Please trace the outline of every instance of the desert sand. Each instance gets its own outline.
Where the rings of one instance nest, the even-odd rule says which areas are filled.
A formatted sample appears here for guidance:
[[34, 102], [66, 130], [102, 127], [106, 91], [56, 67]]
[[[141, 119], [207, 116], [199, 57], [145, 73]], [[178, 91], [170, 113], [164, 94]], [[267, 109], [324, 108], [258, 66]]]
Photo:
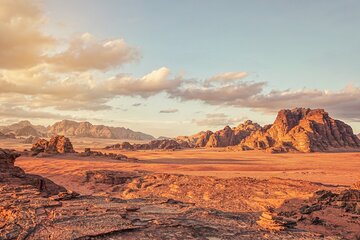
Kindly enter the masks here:
[[[344, 205], [344, 209], [350, 206], [351, 212], [338, 209], [339, 197], [349, 199], [346, 194], [358, 194], [344, 192], [360, 179], [360, 152], [316, 153], [292, 153], [272, 154], [265, 151], [230, 151], [226, 148], [203, 148], [176, 150], [140, 150], [136, 151], [104, 149], [106, 145], [113, 144], [115, 140], [74, 138], [72, 142], [75, 150], [82, 153], [87, 146], [93, 151], [126, 155], [129, 159], [115, 160], [105, 156], [82, 156], [77, 153], [57, 154], [46, 154], [35, 156], [24, 154], [16, 159], [15, 164], [29, 174], [33, 174], [47, 178], [71, 192], [78, 193], [85, 197], [68, 202], [60, 200], [62, 207], [55, 211], [68, 211], [67, 208], [79, 208], [80, 216], [71, 218], [75, 225], [84, 231], [80, 236], [88, 236], [90, 230], [83, 229], [78, 221], [92, 212], [84, 213], [81, 209], [94, 201], [98, 208], [109, 211], [118, 211], [119, 205], [110, 210], [106, 202], [121, 199], [123, 206], [132, 206], [134, 199], [143, 199], [152, 202], [154, 209], [163, 213], [152, 213], [151, 217], [163, 221], [166, 217], [161, 214], [173, 211], [174, 204], [181, 202], [182, 206], [176, 214], [183, 214], [178, 223], [182, 226], [192, 219], [191, 211], [201, 211], [197, 214], [208, 214], [217, 211], [227, 217], [226, 224], [230, 226], [234, 214], [243, 227], [251, 230], [256, 239], [276, 238], [281, 239], [316, 239], [324, 236], [341, 237], [348, 235], [348, 240], [358, 235], [357, 226], [358, 222], [352, 213], [358, 211], [355, 205]], [[1, 147], [15, 149], [19, 151], [31, 148], [31, 144], [23, 144], [20, 139], [0, 140]], [[151, 229], [148, 221], [139, 231], [137, 236], [148, 236], [156, 232], [161, 236], [167, 235], [164, 224], [156, 225], [161, 231]], [[247, 232], [237, 227], [229, 232], [224, 226], [217, 232], [217, 236], [232, 234], [231, 239], [236, 239]], [[183, 236], [189, 234], [196, 239], [202, 236], [212, 234], [208, 228], [203, 234], [195, 229], [193, 234], [187, 230], [172, 230]], [[135, 204], [138, 217], [148, 219], [144, 215], [148, 214], [145, 202]], [[269, 234], [260, 229], [285, 230], [290, 228], [294, 219], [297, 223], [297, 230]], [[213, 227], [220, 223], [221, 218], [215, 216], [214, 221], [207, 215], [205, 225]], [[99, 230], [100, 239], [106, 239], [107, 230]], [[43, 231], [35, 231], [32, 239], [43, 234]], [[287, 220], [284, 215], [291, 214], [293, 220]], [[70, 225], [66, 225], [66, 231], [73, 232]], [[106, 228], [112, 224], [102, 222]], [[165, 206], [161, 201], [167, 202], [170, 206]], [[56, 217], [51, 224], [56, 226]], [[129, 213], [120, 213], [129, 217]], [[132, 220], [131, 227], [136, 223]], [[196, 226], [191, 222], [191, 227]], [[118, 236], [126, 236], [122, 233]], [[244, 239], [250, 239], [249, 235]]]
[[360, 178], [360, 153], [301, 153], [271, 154], [261, 151], [237, 152], [227, 152], [222, 149], [203, 149], [172, 151], [126, 151], [93, 149], [108, 152], [121, 153], [131, 157], [139, 158], [140, 162], [125, 162], [103, 158], [85, 158], [74, 156], [53, 156], [48, 158], [20, 157], [15, 163], [29, 173], [41, 175], [48, 178], [65, 187], [74, 190], [82, 192], [82, 190], [78, 189], [73, 179], [84, 174], [87, 170], [104, 170], [125, 171], [142, 170], [160, 173], [171, 173], [201, 176], [213, 176], [221, 178], [244, 177], [252, 177], [262, 179], [274, 177], [287, 179], [304, 180], [326, 184], [351, 185]]

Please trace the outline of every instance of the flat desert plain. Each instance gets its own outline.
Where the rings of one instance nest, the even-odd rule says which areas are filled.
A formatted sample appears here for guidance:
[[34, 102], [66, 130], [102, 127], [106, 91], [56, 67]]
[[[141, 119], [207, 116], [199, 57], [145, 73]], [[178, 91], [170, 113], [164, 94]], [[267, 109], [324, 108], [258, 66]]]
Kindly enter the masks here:
[[[102, 148], [108, 144], [114, 144], [113, 140], [99, 140], [94, 142], [75, 139], [73, 143], [76, 151], [82, 152], [84, 146], [91, 147], [91, 150], [109, 153], [120, 153], [140, 160], [136, 162], [127, 162], [98, 157], [80, 157], [72, 155], [41, 157], [21, 157], [17, 159], [16, 165], [22, 168], [28, 173], [44, 176], [69, 189], [79, 191], [73, 179], [84, 174], [87, 170], [103, 170], [126, 171], [141, 170], [159, 173], [171, 173], [201, 176], [214, 176], [219, 178], [250, 177], [264, 179], [274, 177], [288, 179], [303, 180], [327, 184], [344, 185], [350, 185], [360, 179], [360, 152], [322, 153], [298, 153], [272, 154], [261, 151], [227, 151], [223, 148], [209, 149], [195, 149], [171, 151], [159, 150], [136, 151], [108, 150]], [[31, 145], [22, 144], [17, 141], [7, 141], [2, 144], [20, 150], [31, 147]]]
[[[1, 147], [22, 151], [23, 155], [16, 159], [15, 164], [29, 174], [39, 175], [47, 178], [70, 191], [70, 198], [61, 202], [62, 205], [52, 211], [60, 211], [52, 224], [66, 220], [68, 215], [60, 212], [75, 208], [79, 215], [71, 216], [72, 223], [68, 223], [66, 236], [72, 239], [72, 227], [84, 231], [78, 236], [86, 236], [95, 229], [90, 226], [84, 230], [82, 217], [92, 216], [93, 224], [106, 227], [110, 225], [93, 212], [102, 211], [108, 214], [118, 211], [125, 206], [135, 211], [126, 214], [125, 218], [147, 219], [136, 233], [134, 238], [158, 235], [152, 239], [158, 239], [169, 234], [164, 232], [169, 226], [164, 223], [175, 220], [179, 222], [171, 226], [171, 233], [183, 237], [190, 234], [193, 240], [207, 236], [216, 236], [220, 239], [257, 239], [320, 239], [324, 236], [336, 237], [332, 239], [355, 239], [359, 236], [358, 226], [357, 203], [351, 200], [358, 195], [358, 190], [349, 190], [360, 178], [360, 152], [318, 153], [295, 153], [273, 154], [262, 151], [230, 151], [225, 148], [201, 148], [177, 150], [141, 150], [136, 151], [105, 149], [105, 146], [115, 144], [114, 140], [96, 139], [72, 139], [76, 153], [58, 154], [40, 154], [36, 156], [23, 150], [31, 148], [31, 144], [23, 144], [20, 139], [0, 140]], [[96, 152], [120, 154], [128, 156], [119, 160]], [[109, 233], [100, 227], [95, 227], [102, 240]], [[40, 189], [50, 189], [53, 185], [48, 183], [37, 185]], [[175, 226], [185, 226], [190, 221], [191, 232], [188, 228], [182, 230]], [[86, 148], [91, 148], [92, 155], [81, 154]], [[146, 215], [147, 204], [152, 204], [150, 216]], [[119, 230], [114, 236], [123, 237], [127, 234]], [[73, 199], [72, 192], [80, 193], [81, 197]], [[34, 233], [34, 240], [44, 232], [39, 231]], [[211, 217], [214, 211], [222, 216]], [[157, 219], [152, 226], [149, 219]], [[114, 205], [114, 209], [109, 209], [109, 202]], [[26, 175], [23, 181], [35, 175]], [[206, 231], [202, 232], [198, 230], [199, 226]], [[174, 208], [178, 207], [174, 218]], [[10, 194], [18, 191], [16, 187]], [[95, 208], [94, 201], [99, 201]], [[296, 221], [296, 228], [291, 227]], [[196, 220], [198, 225], [192, 223]]]

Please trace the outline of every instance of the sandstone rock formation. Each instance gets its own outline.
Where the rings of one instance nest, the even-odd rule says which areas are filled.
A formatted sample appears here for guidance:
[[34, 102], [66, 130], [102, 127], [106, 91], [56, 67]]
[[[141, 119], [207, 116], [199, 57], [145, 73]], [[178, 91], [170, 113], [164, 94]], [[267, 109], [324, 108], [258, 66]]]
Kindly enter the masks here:
[[258, 225], [265, 229], [272, 231], [282, 231], [287, 229], [292, 228], [296, 225], [296, 221], [292, 220], [293, 219], [288, 219], [275, 213], [273, 213], [269, 211], [264, 211], [257, 222]]
[[[49, 180], [36, 175], [26, 174], [21, 168], [14, 166], [15, 159], [21, 155], [17, 152], [12, 150], [2, 149], [0, 147], [0, 181], [2, 184], [23, 185], [29, 185], [35, 188], [40, 192], [42, 196], [47, 196], [57, 194], [66, 189], [55, 184]], [[0, 198], [3, 202], [4, 199]], [[0, 190], [3, 191], [4, 189]]]
[[43, 152], [56, 154], [59, 153], [75, 153], [75, 152], [69, 138], [67, 138], [63, 136], [54, 136], [48, 141], [45, 139], [40, 139], [32, 145], [31, 151], [38, 153]]
[[273, 124], [256, 131], [241, 141], [239, 147], [244, 150], [253, 149], [267, 149], [272, 152], [285, 152], [289, 151], [312, 152], [332, 151], [341, 150], [349, 150], [360, 149], [360, 140], [354, 135], [350, 126], [341, 121], [332, 119], [328, 114], [328, 113], [321, 109], [313, 109], [298, 108], [291, 110], [281, 110]]
[[78, 153], [78, 156], [83, 157], [100, 157], [109, 158], [114, 160], [118, 160], [130, 162], [137, 162], [140, 161], [136, 158], [130, 158], [125, 155], [121, 154], [109, 153], [104, 153], [97, 151], [93, 151], [89, 148], [85, 148], [84, 152]]
[[[325, 235], [337, 231], [334, 229], [342, 229], [343, 232], [347, 232], [346, 235], [340, 238], [357, 239], [360, 237], [359, 225], [360, 227], [360, 190], [350, 189], [345, 189], [339, 193], [335, 193], [328, 190], [320, 190], [314, 193], [312, 197], [304, 201], [299, 201], [299, 199], [294, 199], [287, 201], [280, 207], [270, 212], [264, 212], [257, 223], [263, 228], [270, 230], [284, 230], [287, 228], [283, 225], [287, 222], [296, 223], [296, 228], [302, 230], [308, 231], [316, 228], [317, 232]], [[280, 222], [275, 222], [277, 218]]]
[[247, 121], [234, 128], [229, 128], [231, 127], [227, 126], [222, 130], [220, 130], [212, 134], [209, 139], [205, 146], [206, 147], [222, 147], [233, 146], [238, 144], [244, 139], [248, 136], [255, 131], [262, 129], [260, 125], [249, 120], [247, 120]]
[[177, 137], [177, 140], [187, 142], [190, 147], [224, 147], [233, 146], [239, 144], [242, 140], [248, 136], [253, 132], [260, 129], [261, 127], [260, 125], [249, 120], [248, 120], [243, 123], [238, 125], [237, 127], [231, 128], [227, 126], [223, 129], [215, 132], [209, 131], [204, 131], [194, 135], [188, 136], [181, 136]]
[[180, 136], [175, 139], [178, 141], [185, 142], [191, 147], [205, 147], [206, 143], [208, 142], [210, 137], [213, 133], [214, 132], [207, 130], [209, 131], [203, 131], [193, 135], [189, 136]]
[[175, 150], [179, 149], [188, 148], [190, 147], [188, 143], [184, 141], [171, 139], [165, 139], [161, 140], [153, 140], [148, 143], [138, 144], [131, 144], [128, 142], [124, 142], [119, 144], [115, 144], [110, 146], [105, 147], [105, 149], [109, 149], [130, 150], [153, 150], [157, 149], [168, 150]]
[[120, 139], [143, 140], [151, 140], [155, 138], [150, 135], [139, 132], [135, 132], [129, 129], [121, 127], [112, 127], [101, 125], [93, 125], [88, 122], [80, 122], [64, 120], [54, 124], [48, 128], [48, 135], [52, 136], [53, 135], [62, 135], [70, 137], [72, 136], [81, 137], [99, 138]]

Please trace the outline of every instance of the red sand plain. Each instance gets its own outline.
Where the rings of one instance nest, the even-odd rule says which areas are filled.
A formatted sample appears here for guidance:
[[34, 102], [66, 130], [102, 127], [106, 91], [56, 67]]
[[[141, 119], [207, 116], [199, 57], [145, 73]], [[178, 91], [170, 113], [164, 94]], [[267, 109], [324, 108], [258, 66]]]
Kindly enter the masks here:
[[[243, 176], [257, 178], [268, 178], [273, 177], [304, 180], [329, 184], [344, 185], [350, 185], [360, 179], [360, 152], [326, 153], [298, 153], [272, 154], [261, 151], [230, 152], [223, 149], [193, 149], [174, 151], [134, 151], [104, 150], [103, 147], [109, 144], [113, 144], [115, 140], [108, 140], [72, 139], [75, 149], [80, 152], [85, 147], [90, 147], [96, 151], [119, 153], [132, 157], [138, 158], [140, 162], [126, 162], [95, 157], [79, 157], [74, 155], [54, 156], [41, 158], [31, 157], [20, 157], [15, 163], [29, 173], [41, 175], [69, 188], [75, 190], [73, 178], [82, 176], [88, 170], [101, 170], [99, 169], [126, 171], [139, 170], [202, 176], [215, 176], [221, 178], [227, 178]], [[29, 149], [31, 145], [22, 143], [18, 140], [0, 140], [0, 147], [20, 150]]]

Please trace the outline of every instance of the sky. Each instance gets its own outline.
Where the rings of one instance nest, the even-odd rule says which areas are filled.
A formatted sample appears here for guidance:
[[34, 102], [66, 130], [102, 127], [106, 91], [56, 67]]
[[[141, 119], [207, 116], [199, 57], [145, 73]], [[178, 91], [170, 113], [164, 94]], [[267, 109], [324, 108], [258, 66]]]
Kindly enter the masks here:
[[272, 123], [279, 109], [296, 107], [325, 108], [331, 116], [350, 124], [356, 133], [360, 132], [360, 30], [360, 2], [355, 0], [286, 1], [282, 0], [225, 1], [199, 0], [195, 1], [155, 0], [151, 1], [125, 0], [79, 0], [75, 1], [45, 0], [0, 0], [0, 125], [28, 119], [37, 124], [47, 125], [63, 119], [69, 119], [113, 126], [121, 126], [158, 136], [170, 136], [187, 135], [208, 129], [212, 130], [221, 129], [226, 125], [235, 126], [247, 119], [263, 124]]

